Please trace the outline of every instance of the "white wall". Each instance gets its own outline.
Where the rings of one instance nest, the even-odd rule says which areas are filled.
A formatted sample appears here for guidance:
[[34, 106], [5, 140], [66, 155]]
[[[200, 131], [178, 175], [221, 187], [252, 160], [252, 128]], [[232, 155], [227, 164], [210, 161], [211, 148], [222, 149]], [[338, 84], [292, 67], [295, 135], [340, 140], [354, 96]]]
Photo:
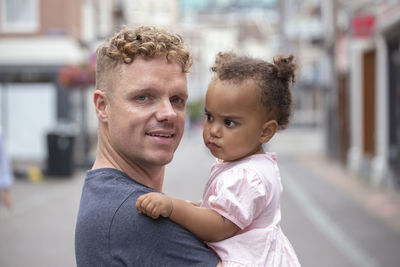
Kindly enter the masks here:
[[349, 48], [350, 50], [350, 73], [351, 71], [350, 80], [350, 99], [349, 104], [350, 110], [350, 121], [349, 125], [350, 129], [350, 146], [348, 154], [349, 164], [350, 169], [354, 171], [359, 171], [362, 157], [362, 148], [363, 140], [362, 129], [363, 125], [362, 108], [362, 67], [363, 61], [362, 55], [365, 45], [362, 41], [353, 40]]
[[46, 133], [56, 124], [56, 90], [52, 83], [40, 83], [28, 84], [4, 84], [0, 85], [0, 103], [6, 103], [5, 107], [2, 105], [0, 109], [2, 113], [2, 118], [5, 118], [6, 122], [2, 122], [4, 127], [3, 132], [6, 136], [6, 145], [11, 159], [26, 160], [44, 160], [47, 155]]
[[376, 111], [376, 115], [375, 119], [376, 123], [375, 141], [376, 147], [376, 155], [372, 163], [373, 172], [372, 175], [372, 181], [376, 184], [383, 184], [385, 178], [388, 174], [387, 167], [388, 169], [388, 143], [389, 145], [388, 131], [389, 127], [388, 122], [388, 94], [389, 90], [387, 72], [388, 74], [387, 50], [386, 43], [382, 35], [377, 38], [377, 60], [376, 71], [377, 75], [376, 84], [377, 92], [375, 101]]

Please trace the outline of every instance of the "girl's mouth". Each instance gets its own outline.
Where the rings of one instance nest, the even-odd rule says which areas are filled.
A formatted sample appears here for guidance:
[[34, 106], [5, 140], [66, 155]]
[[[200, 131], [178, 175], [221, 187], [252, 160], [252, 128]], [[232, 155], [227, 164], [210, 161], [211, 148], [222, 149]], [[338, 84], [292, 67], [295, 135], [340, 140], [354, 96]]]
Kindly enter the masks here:
[[206, 146], [211, 150], [213, 150], [220, 149], [221, 147], [215, 143], [213, 142], [207, 142]]

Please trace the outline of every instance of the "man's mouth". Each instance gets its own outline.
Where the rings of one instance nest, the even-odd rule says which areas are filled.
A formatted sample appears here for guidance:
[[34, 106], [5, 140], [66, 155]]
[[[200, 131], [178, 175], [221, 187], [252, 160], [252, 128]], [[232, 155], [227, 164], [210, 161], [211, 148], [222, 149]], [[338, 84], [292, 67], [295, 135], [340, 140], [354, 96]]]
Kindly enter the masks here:
[[154, 133], [147, 133], [146, 135], [155, 137], [170, 138], [174, 136], [174, 134], [170, 134]]

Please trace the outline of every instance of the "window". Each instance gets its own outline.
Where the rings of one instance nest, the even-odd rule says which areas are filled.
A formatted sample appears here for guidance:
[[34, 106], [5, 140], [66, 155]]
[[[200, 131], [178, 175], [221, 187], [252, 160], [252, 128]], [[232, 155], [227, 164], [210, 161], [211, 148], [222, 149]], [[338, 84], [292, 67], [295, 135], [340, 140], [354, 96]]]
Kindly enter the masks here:
[[2, 32], [19, 32], [23, 33], [30, 32], [36, 32], [39, 28], [39, 0], [1, 0], [1, 28]]

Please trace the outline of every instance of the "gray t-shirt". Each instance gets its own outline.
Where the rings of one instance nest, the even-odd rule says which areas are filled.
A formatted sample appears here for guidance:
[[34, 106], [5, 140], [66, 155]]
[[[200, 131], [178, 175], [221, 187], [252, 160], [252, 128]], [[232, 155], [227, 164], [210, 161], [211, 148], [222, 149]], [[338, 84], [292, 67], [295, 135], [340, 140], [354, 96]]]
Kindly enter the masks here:
[[75, 233], [75, 253], [78, 267], [125, 266], [217, 266], [218, 260], [214, 253], [206, 247], [204, 243], [184, 228], [165, 218], [153, 219], [137, 212], [135, 206], [137, 198], [141, 195], [150, 192], [154, 192], [154, 190], [135, 181], [122, 172], [115, 169], [106, 168], [88, 171], [83, 188]]

